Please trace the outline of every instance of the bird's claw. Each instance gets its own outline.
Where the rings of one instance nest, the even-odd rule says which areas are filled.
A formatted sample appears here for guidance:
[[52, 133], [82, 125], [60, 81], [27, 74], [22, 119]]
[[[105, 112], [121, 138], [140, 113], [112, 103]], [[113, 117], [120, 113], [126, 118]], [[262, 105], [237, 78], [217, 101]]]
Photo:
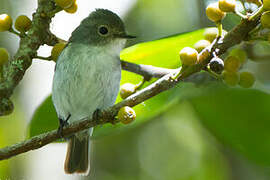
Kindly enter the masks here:
[[67, 120], [64, 120], [60, 118], [59, 119], [59, 124], [60, 122], [57, 132], [63, 139], [63, 128], [68, 125], [69, 125], [68, 121], [71, 115], [69, 113], [69, 116], [65, 119]]
[[101, 110], [100, 109], [96, 109], [93, 114], [92, 117], [93, 121], [95, 121], [99, 120], [99, 119], [101, 115]]

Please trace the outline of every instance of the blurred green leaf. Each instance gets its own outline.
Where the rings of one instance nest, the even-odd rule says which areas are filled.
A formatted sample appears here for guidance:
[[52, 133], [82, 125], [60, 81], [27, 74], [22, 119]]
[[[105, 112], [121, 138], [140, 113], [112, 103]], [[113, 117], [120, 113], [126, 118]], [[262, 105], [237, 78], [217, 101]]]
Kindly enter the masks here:
[[[138, 126], [127, 131], [104, 137], [92, 142], [93, 146], [92, 163], [95, 164], [95, 174], [93, 179], [100, 179], [113, 180], [105, 175], [110, 175], [114, 177], [118, 180], [122, 179], [159, 180], [230, 180], [230, 168], [228, 162], [216, 141], [205, 131], [191, 105], [185, 102], [176, 103], [176, 104], [165, 112], [160, 115], [153, 118], [142, 126]], [[113, 162], [117, 162], [117, 167]]]
[[[203, 35], [203, 30], [198, 30], [193, 32], [187, 33], [149, 42], [138, 44], [134, 46], [124, 49], [121, 54], [121, 58], [127, 61], [145, 64], [149, 64], [162, 67], [175, 68], [179, 66], [180, 62], [178, 54], [181, 49], [186, 46], [193, 46], [198, 40], [202, 39]], [[138, 117], [135, 122], [129, 125], [124, 125], [120, 124], [114, 125], [107, 124], [100, 127], [96, 127], [94, 132], [93, 137], [97, 137], [101, 136], [124, 129], [127, 127], [133, 127], [138, 125], [161, 112], [174, 103], [174, 95], [178, 96], [178, 93], [171, 93], [178, 90], [172, 90], [163, 93], [146, 101], [142, 104], [138, 105], [134, 108]], [[36, 135], [58, 128], [58, 121], [57, 116], [52, 103], [51, 96], [46, 99], [36, 111], [33, 117], [29, 126], [29, 137]], [[122, 71], [122, 76], [121, 85], [127, 82], [136, 83], [141, 82], [142, 77], [136, 74], [124, 71]], [[144, 87], [155, 81], [153, 80], [145, 84]], [[116, 102], [122, 101], [119, 95], [118, 97]]]
[[[15, 110], [11, 115], [7, 116], [1, 116], [0, 119], [0, 148], [4, 148], [5, 147], [16, 143], [23, 140], [25, 134], [24, 130], [26, 126], [24, 117], [25, 117], [24, 111], [23, 110], [20, 105], [15, 98], [13, 101], [15, 104]], [[14, 168], [16, 168], [16, 172], [19, 176], [22, 169], [23, 168], [19, 168], [25, 166], [25, 163], [22, 156], [20, 156], [20, 157], [8, 159], [9, 160], [0, 161], [0, 180], [5, 179], [10, 179], [11, 176]]]
[[163, 67], [172, 68], [179, 66], [181, 64], [179, 58], [179, 53], [181, 49], [187, 46], [192, 47], [198, 40], [203, 39], [203, 35], [204, 29], [199, 30], [168, 37], [153, 41], [137, 44], [133, 46], [127, 48], [122, 51], [120, 55], [120, 59], [131, 62], [146, 64]]
[[269, 109], [270, 105], [270, 95], [260, 91], [251, 89], [229, 88], [218, 88], [218, 87], [209, 91], [205, 91], [202, 96], [195, 97], [191, 101], [195, 109], [205, 126], [223, 142], [230, 145], [230, 146], [254, 161], [266, 165], [270, 166], [270, 135], [269, 131], [270, 123], [270, 113]]
[[28, 137], [32, 137], [36, 135], [40, 134], [53, 130], [57, 129], [59, 125], [59, 123], [56, 112], [53, 105], [51, 96], [45, 99], [45, 100], [37, 109], [34, 114], [30, 123], [28, 127]]

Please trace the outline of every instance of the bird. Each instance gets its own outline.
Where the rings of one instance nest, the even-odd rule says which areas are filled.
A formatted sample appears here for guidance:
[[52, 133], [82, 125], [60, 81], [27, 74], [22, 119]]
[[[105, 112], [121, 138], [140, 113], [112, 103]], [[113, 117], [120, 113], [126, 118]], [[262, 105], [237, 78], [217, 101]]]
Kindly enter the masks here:
[[[121, 71], [120, 52], [124, 47], [127, 40], [136, 37], [127, 34], [123, 22], [118, 15], [107, 9], [95, 9], [89, 16], [82, 20], [80, 24], [72, 33], [65, 47], [57, 59], [53, 81], [52, 94], [53, 103], [56, 110], [59, 121], [59, 129], [63, 128], [66, 124], [81, 120], [83, 118], [91, 116], [99, 110], [112, 106], [115, 102], [119, 89], [121, 77]], [[90, 138], [94, 129], [92, 128], [78, 132], [67, 138], [68, 144], [66, 157], [64, 165], [64, 169], [67, 174], [75, 174], [88, 175], [90, 170], [90, 151], [91, 147]]]

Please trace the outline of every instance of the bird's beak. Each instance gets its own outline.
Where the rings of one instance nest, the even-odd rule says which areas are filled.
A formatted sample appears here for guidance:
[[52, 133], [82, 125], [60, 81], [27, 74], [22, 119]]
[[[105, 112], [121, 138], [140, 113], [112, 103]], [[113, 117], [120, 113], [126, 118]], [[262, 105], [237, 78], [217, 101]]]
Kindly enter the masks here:
[[116, 37], [120, 38], [129, 39], [133, 39], [137, 37], [135, 36], [130, 35], [123, 33], [125, 34], [119, 34], [115, 35]]

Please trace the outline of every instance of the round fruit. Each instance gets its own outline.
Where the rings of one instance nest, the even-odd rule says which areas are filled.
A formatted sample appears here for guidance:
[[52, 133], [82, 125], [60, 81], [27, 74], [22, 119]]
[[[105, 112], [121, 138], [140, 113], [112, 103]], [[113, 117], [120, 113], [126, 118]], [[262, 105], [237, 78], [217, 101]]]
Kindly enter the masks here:
[[209, 19], [214, 22], [218, 22], [222, 20], [226, 15], [226, 13], [220, 10], [219, 7], [218, 2], [214, 3], [211, 3], [207, 6], [206, 10], [206, 14]]
[[264, 28], [270, 28], [270, 11], [266, 11], [268, 12], [264, 12], [262, 15], [260, 21], [261, 19], [261, 23]]
[[218, 29], [213, 27], [211, 28], [209, 28], [205, 29], [204, 34], [203, 34], [205, 39], [211, 42], [215, 39], [216, 39], [216, 38], [218, 35]]
[[192, 65], [196, 64], [198, 57], [198, 53], [195, 49], [188, 47], [183, 48], [180, 52], [180, 58], [183, 65]]
[[15, 27], [18, 31], [23, 32], [27, 32], [30, 28], [32, 24], [31, 20], [26, 16], [24, 15], [22, 15], [18, 17], [15, 22]]
[[253, 74], [249, 72], [241, 72], [240, 74], [240, 78], [239, 85], [244, 88], [248, 88], [252, 87], [255, 81], [255, 78]]
[[224, 70], [224, 65], [223, 60], [217, 57], [213, 57], [215, 58], [212, 58], [209, 64], [211, 70], [219, 74]]
[[51, 56], [54, 62], [55, 61], [56, 62], [59, 56], [64, 48], [66, 44], [67, 43], [58, 43], [52, 48], [51, 52]]
[[71, 13], [72, 14], [76, 12], [78, 8], [76, 1], [75, 3], [73, 3], [71, 7], [63, 9], [68, 13]]
[[2, 32], [10, 30], [12, 26], [12, 20], [10, 16], [6, 14], [1, 14], [0, 17], [0, 32]]
[[222, 72], [222, 77], [225, 83], [231, 86], [236, 86], [239, 82], [239, 74], [236, 72], [229, 72], [225, 70], [225, 71]]
[[4, 48], [0, 48], [0, 66], [2, 66], [6, 63], [8, 62], [9, 56], [8, 51]]
[[239, 69], [241, 65], [241, 63], [239, 59], [240, 58], [238, 58], [235, 56], [230, 56], [226, 58], [224, 62], [224, 68], [226, 71], [233, 72], [237, 72]]
[[[212, 28], [206, 28], [203, 34], [204, 38], [209, 41], [212, 42], [213, 42], [213, 40], [217, 38], [218, 34], [218, 29], [214, 27], [210, 27]], [[222, 36], [225, 36], [227, 32], [224, 30], [222, 32]]]
[[199, 52], [200, 52], [204, 49], [210, 45], [212, 44], [207, 40], [201, 40], [197, 42], [194, 46], [195, 49]]
[[247, 55], [245, 51], [243, 49], [239, 48], [235, 48], [231, 50], [229, 54], [231, 55], [229, 56], [234, 56], [238, 58], [239, 59], [241, 64], [244, 64], [247, 60]]
[[127, 106], [126, 106], [124, 107], [123, 107], [119, 110], [118, 115], [118, 119], [124, 124], [128, 124], [134, 121], [136, 117], [136, 115], [135, 111], [131, 108]]
[[130, 83], [127, 83], [123, 84], [120, 88], [120, 97], [123, 99], [125, 99], [136, 92], [136, 85]]
[[55, 0], [55, 3], [59, 6], [64, 9], [71, 7], [74, 1], [72, 0]]
[[219, 0], [219, 9], [224, 12], [234, 12], [235, 10], [236, 4], [236, 0]]

